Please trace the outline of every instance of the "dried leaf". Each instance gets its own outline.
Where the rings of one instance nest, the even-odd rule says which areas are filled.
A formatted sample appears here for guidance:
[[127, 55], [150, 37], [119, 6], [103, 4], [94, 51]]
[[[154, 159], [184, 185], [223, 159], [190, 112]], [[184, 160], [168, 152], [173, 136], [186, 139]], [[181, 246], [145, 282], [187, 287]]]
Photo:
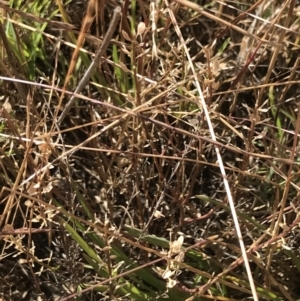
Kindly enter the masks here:
[[177, 281], [169, 278], [166, 286], [168, 288], [173, 288], [177, 283]]
[[160, 218], [165, 217], [160, 211], [156, 210], [154, 213], [154, 217], [156, 218]]
[[33, 205], [32, 201], [28, 200], [26, 201], [25, 202], [25, 206], [30, 207], [34, 206]]
[[146, 26], [144, 22], [140, 22], [138, 25], [137, 31], [137, 35], [141, 35], [145, 32]]
[[122, 30], [122, 34], [125, 40], [132, 42], [131, 38], [129, 36], [126, 31]]
[[184, 237], [182, 235], [175, 241], [173, 241], [170, 245], [170, 252], [171, 254], [175, 254], [179, 253], [184, 240]]
[[167, 270], [166, 269], [162, 275], [163, 280], [164, 279], [169, 279], [172, 275], [173, 277], [173, 275], [175, 272], [168, 269]]
[[181, 251], [182, 252], [178, 252], [180, 253], [175, 257], [175, 261], [180, 262], [182, 262], [184, 258], [185, 254], [185, 253]]

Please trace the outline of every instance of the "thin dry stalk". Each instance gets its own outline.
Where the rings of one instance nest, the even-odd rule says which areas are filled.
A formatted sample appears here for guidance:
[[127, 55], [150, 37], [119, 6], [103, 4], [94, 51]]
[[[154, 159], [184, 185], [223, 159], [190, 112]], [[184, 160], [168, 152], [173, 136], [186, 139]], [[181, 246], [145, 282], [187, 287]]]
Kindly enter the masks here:
[[[59, 100], [58, 109], [62, 106], [61, 105], [64, 95], [66, 89], [68, 84], [71, 77], [71, 75], [75, 67], [76, 62], [79, 54], [79, 51], [85, 39], [85, 35], [88, 31], [92, 23], [94, 16], [94, 14], [96, 2], [95, 0], [89, 0], [87, 11], [86, 15], [82, 23], [80, 33], [78, 37], [77, 44], [72, 56], [71, 61], [65, 80], [63, 88], [63, 92]], [[55, 117], [55, 120], [58, 112], [57, 110]], [[61, 5], [60, 3], [57, 5]]]
[[[229, 203], [234, 222], [237, 235], [240, 245], [247, 273], [251, 288], [252, 293], [254, 300], [258, 301], [258, 298], [255, 285], [252, 274], [247, 255], [246, 250], [238, 220], [233, 199], [227, 177], [219, 147], [216, 145], [214, 145], [218, 160], [219, 166], [221, 172]], [[172, 10], [170, 9], [169, 4], [167, 0], [165, 0], [168, 8], [169, 13], [177, 34], [180, 39], [180, 41], [183, 46], [190, 65], [199, 95], [201, 102], [202, 108], [205, 114], [206, 119], [208, 124], [210, 133], [213, 141], [217, 142], [213, 126], [210, 119], [210, 115], [207, 108], [206, 102], [203, 96], [202, 90], [199, 83], [197, 75], [195, 71], [193, 63], [190, 57], [189, 52], [187, 48], [186, 43], [183, 38], [175, 17]], [[211, 286], [210, 281], [205, 287], [201, 289], [201, 295]], [[189, 301], [193, 300], [198, 294], [190, 298]]]
[[96, 69], [98, 68], [100, 61], [102, 56], [105, 52], [113, 35], [115, 29], [121, 16], [121, 7], [116, 7], [113, 14], [113, 17], [108, 30], [99, 49], [96, 54], [94, 59], [82, 78], [77, 87], [74, 93], [75, 93], [71, 98], [64, 108], [62, 113], [58, 119], [57, 123], [59, 126], [69, 112], [77, 98], [76, 98], [75, 94], [80, 94], [86, 85]]

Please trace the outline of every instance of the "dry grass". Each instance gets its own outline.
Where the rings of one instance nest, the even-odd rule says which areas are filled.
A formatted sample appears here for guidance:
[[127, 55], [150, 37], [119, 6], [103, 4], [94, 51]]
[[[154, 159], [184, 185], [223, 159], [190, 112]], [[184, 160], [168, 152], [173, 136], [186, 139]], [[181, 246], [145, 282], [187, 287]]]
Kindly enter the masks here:
[[[16, 1], [0, 2], [1, 67], [0, 188], [0, 298], [7, 300], [247, 300], [300, 300], [299, 281], [299, 138], [300, 117], [298, 93], [299, 73], [299, 37], [300, 11], [295, 1], [200, 1], [196, 3], [183, 0], [152, 2], [125, 0], [122, 4], [122, 16], [107, 47], [105, 39], [117, 2], [91, 0], [87, 3], [36, 2], [21, 4]], [[100, 63], [93, 57], [101, 46], [104, 53]], [[85, 76], [90, 83], [81, 90], [80, 82]], [[238, 217], [241, 237], [234, 222], [235, 213]], [[244, 266], [245, 254], [249, 261], [248, 275]], [[88, 69], [94, 62], [97, 70]], [[70, 111], [63, 116], [68, 103]]]

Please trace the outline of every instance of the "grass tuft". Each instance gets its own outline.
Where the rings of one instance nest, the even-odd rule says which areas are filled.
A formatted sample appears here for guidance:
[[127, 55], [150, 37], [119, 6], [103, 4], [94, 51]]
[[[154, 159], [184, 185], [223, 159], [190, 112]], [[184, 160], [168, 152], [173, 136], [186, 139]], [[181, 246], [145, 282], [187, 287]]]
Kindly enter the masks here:
[[298, 92], [299, 72], [299, 9], [297, 1], [197, 1], [124, 1], [120, 4], [113, 1], [19, 1], [0, 1], [0, 188], [0, 299], [7, 300], [172, 300], [300, 300], [299, 279], [299, 144], [300, 112]]

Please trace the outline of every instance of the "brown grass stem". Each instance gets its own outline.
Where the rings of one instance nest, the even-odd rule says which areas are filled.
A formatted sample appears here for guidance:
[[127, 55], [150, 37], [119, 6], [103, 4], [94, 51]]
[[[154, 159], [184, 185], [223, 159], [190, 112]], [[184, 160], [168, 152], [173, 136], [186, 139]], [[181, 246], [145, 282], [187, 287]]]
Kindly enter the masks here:
[[66, 105], [62, 113], [58, 119], [58, 125], [62, 124], [61, 123], [69, 112], [77, 98], [75, 95], [81, 93], [81, 92], [87, 84], [89, 80], [94, 73], [97, 67], [98, 67], [102, 56], [106, 50], [112, 37], [119, 20], [121, 15], [121, 7], [116, 7], [113, 14], [113, 17], [108, 30], [98, 51], [96, 54], [94, 59], [81, 80], [78, 85], [74, 93], [74, 94]]

